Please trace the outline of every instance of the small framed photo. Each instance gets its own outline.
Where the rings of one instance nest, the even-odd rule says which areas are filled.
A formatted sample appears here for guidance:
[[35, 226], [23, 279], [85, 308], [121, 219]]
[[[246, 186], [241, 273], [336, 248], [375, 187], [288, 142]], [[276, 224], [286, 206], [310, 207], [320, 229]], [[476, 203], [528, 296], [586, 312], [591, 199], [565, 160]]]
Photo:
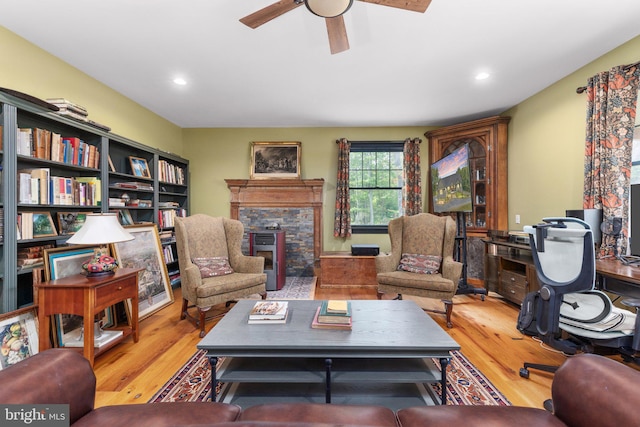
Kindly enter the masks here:
[[48, 237], [57, 236], [58, 234], [55, 227], [53, 220], [49, 212], [35, 212], [29, 213], [32, 218], [32, 238]]
[[136, 177], [151, 178], [149, 167], [146, 159], [137, 157], [130, 156], [129, 158], [131, 167], [132, 173]]
[[250, 179], [257, 179], [286, 178], [293, 179], [300, 179], [301, 142], [252, 142], [251, 153], [251, 162]]
[[57, 215], [59, 235], [70, 235], [76, 233], [82, 226], [86, 220], [86, 213], [70, 212], [58, 212]]
[[2, 342], [2, 351], [0, 354], [0, 371], [38, 353], [38, 346], [39, 342], [37, 317], [35, 308], [31, 307], [6, 314], [0, 315], [0, 342]]

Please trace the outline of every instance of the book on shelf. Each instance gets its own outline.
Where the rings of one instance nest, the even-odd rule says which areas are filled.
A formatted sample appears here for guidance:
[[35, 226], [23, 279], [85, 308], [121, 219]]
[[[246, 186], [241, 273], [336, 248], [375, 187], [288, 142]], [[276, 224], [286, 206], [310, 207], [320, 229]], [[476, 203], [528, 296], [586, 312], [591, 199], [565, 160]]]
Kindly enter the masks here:
[[320, 323], [339, 324], [351, 324], [351, 306], [350, 301], [344, 301], [326, 300], [321, 303], [317, 319]]
[[[79, 138], [62, 136], [54, 132], [49, 132], [45, 138], [44, 155], [38, 155], [38, 150], [34, 151], [32, 157], [40, 157], [49, 160], [67, 164], [87, 167], [97, 169], [99, 166], [99, 154], [98, 147], [87, 143]], [[33, 129], [31, 133], [32, 140], [34, 135], [38, 135], [37, 129]], [[29, 155], [21, 152], [19, 154]]]
[[17, 265], [19, 269], [24, 269], [36, 267], [43, 264], [43, 257], [45, 249], [49, 249], [55, 246], [52, 244], [46, 244], [42, 245], [26, 247], [22, 247], [18, 248], [17, 253]]
[[249, 321], [256, 320], [286, 320], [286, 316], [288, 311], [288, 301], [257, 301], [249, 314]]
[[23, 204], [54, 205], [66, 205], [97, 206], [101, 205], [101, 184], [99, 177], [69, 177], [51, 176], [49, 168], [36, 168], [34, 169], [21, 169], [17, 171], [18, 195], [18, 203]]
[[87, 116], [88, 112], [86, 108], [76, 103], [74, 103], [64, 98], [47, 98], [46, 101], [51, 104], [56, 105], [59, 109], [59, 111], [66, 109], [74, 111], [80, 115]]
[[125, 207], [126, 205], [125, 200], [121, 198], [114, 198], [110, 197], [108, 200], [108, 203], [109, 207]]
[[149, 208], [152, 207], [153, 202], [152, 200], [142, 199], [130, 199], [130, 200], [126, 202], [126, 206], [135, 207], [145, 208]]
[[[103, 330], [100, 337], [94, 337], [94, 348], [101, 348], [123, 336], [123, 330]], [[82, 328], [78, 328], [63, 335], [62, 346], [67, 347], [84, 347], [84, 338], [82, 334]]]
[[153, 191], [153, 185], [148, 183], [140, 182], [118, 182], [113, 184], [113, 186], [118, 188], [131, 189], [144, 190], [149, 191]]
[[351, 316], [347, 317], [348, 321], [347, 323], [327, 323], [319, 321], [319, 317], [322, 307], [318, 307], [315, 314], [312, 322], [311, 327], [315, 329], [324, 329], [347, 330], [352, 330], [352, 320]]
[[19, 197], [19, 203], [32, 204], [49, 204], [49, 190], [50, 168], [34, 168], [32, 169], [20, 169], [17, 171], [18, 175]]
[[185, 180], [185, 176], [184, 169], [180, 167], [170, 163], [164, 160], [159, 160], [158, 164], [159, 168], [159, 180], [166, 183], [184, 185]]

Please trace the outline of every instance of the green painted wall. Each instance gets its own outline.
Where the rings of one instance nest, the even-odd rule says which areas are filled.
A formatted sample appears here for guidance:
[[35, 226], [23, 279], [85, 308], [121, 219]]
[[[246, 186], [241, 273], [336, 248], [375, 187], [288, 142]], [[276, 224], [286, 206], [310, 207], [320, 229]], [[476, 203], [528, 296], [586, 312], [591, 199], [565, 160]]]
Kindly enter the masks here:
[[182, 155], [183, 150], [182, 137], [182, 129], [108, 87], [15, 34], [0, 25], [0, 70], [2, 70], [0, 86], [20, 91], [42, 99], [60, 97], [83, 106], [88, 110], [90, 119], [110, 127], [113, 133], [152, 147]]
[[[589, 77], [618, 65], [640, 62], [640, 36], [636, 38], [613, 50], [504, 113], [512, 117], [509, 128], [509, 154], [508, 158], [509, 194], [509, 224], [511, 230], [521, 230], [523, 225], [539, 223], [542, 217], [564, 215], [566, 209], [582, 209], [586, 107], [586, 94], [577, 94], [575, 88], [585, 86]], [[521, 215], [521, 224], [515, 224], [515, 215]]]

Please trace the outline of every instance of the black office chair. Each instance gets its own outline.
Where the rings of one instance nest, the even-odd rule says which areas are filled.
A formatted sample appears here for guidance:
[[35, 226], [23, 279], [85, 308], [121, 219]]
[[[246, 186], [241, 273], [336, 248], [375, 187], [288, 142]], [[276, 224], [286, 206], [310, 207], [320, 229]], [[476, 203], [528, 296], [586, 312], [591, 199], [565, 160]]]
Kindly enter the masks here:
[[[615, 307], [605, 293], [594, 289], [595, 281], [595, 251], [592, 231], [587, 223], [577, 218], [544, 218], [541, 224], [523, 227], [529, 235], [533, 259], [541, 289], [536, 293], [532, 293], [525, 299], [529, 304], [535, 300], [535, 329], [539, 338], [546, 344], [555, 349], [570, 355], [580, 352], [594, 352], [596, 347], [605, 347], [617, 349], [628, 360], [637, 361], [635, 354], [640, 348], [640, 343], [634, 341], [634, 335], [640, 336], [640, 322], [636, 322], [636, 313]], [[520, 377], [528, 378], [530, 368], [554, 373], [557, 367], [532, 363], [525, 363], [520, 370]]]

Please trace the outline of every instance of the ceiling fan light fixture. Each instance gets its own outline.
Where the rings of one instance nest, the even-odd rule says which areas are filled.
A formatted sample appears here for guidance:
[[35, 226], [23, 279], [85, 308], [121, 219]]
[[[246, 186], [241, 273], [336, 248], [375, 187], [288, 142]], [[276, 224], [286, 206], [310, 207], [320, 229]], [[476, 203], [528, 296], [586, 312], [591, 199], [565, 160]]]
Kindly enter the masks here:
[[349, 10], [353, 3], [353, 0], [305, 0], [306, 7], [315, 15], [326, 18], [331, 18], [339, 16], [343, 14]]

